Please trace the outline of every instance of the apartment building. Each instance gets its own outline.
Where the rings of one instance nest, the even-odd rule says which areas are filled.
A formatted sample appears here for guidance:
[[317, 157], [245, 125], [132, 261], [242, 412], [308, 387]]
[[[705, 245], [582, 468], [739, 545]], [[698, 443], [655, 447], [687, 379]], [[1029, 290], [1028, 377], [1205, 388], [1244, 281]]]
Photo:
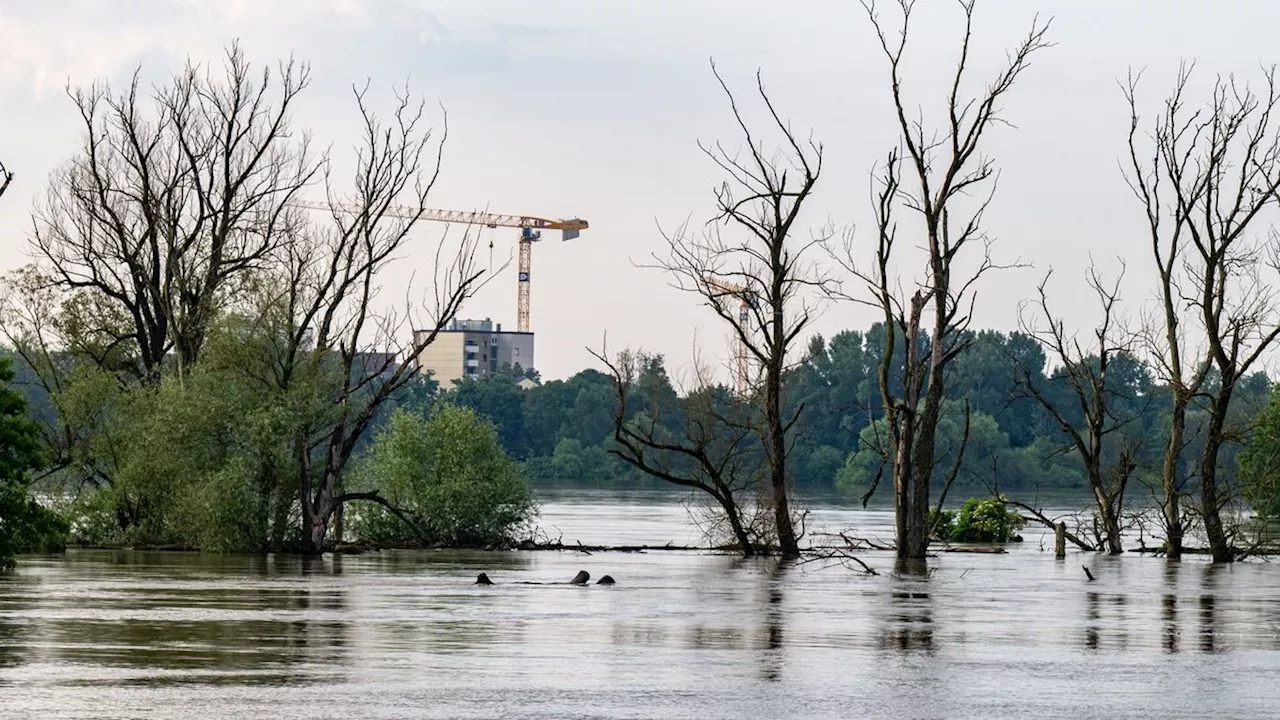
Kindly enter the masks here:
[[[487, 318], [483, 320], [454, 319], [417, 358], [420, 369], [431, 372], [443, 390], [450, 388], [460, 379], [466, 377], [482, 378], [495, 373], [504, 368], [518, 365], [525, 370], [534, 368], [534, 333], [503, 331], [500, 323], [496, 324]], [[422, 342], [429, 331], [415, 331], [415, 344]]]

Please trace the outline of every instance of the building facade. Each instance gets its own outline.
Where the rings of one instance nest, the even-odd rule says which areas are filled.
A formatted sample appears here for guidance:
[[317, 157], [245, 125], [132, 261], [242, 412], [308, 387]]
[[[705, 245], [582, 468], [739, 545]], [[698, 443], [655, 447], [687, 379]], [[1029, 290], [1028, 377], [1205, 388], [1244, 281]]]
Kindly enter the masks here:
[[[468, 377], [480, 379], [496, 373], [505, 368], [519, 366], [527, 371], [534, 368], [534, 333], [503, 331], [500, 323], [495, 325], [489, 318], [482, 320], [467, 320], [455, 319], [415, 358], [422, 372], [430, 372], [443, 389], [449, 389], [460, 379]], [[422, 343], [431, 331], [414, 332], [415, 345]]]

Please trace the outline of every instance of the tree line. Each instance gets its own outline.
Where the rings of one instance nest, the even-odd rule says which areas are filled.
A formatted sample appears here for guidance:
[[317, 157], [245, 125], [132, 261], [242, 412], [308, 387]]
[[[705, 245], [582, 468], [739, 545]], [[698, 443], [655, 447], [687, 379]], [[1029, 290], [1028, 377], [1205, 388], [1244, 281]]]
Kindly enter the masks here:
[[[1074, 428], [1088, 423], [1065, 365], [1051, 365], [1044, 348], [1029, 333], [985, 330], [971, 332], [948, 375], [948, 392], [939, 428], [939, 455], [944, 458], [929, 481], [941, 491], [964, 439], [965, 451], [952, 485], [967, 493], [1006, 493], [1014, 497], [1066, 493], [1082, 496], [1092, 492], [1087, 468], [1071, 447], [1074, 442], [1059, 420]], [[446, 392], [427, 384], [396, 402], [416, 409], [438, 403], [468, 407], [494, 424], [505, 453], [521, 462], [534, 484], [579, 487], [638, 487], [654, 481], [616, 455], [614, 380], [595, 368], [523, 389], [518, 381], [531, 373], [515, 367], [490, 376], [460, 380]], [[886, 448], [887, 429], [877, 381], [878, 349], [884, 346], [884, 325], [877, 323], [865, 331], [843, 331], [829, 338], [812, 336], [802, 358], [785, 374], [786, 413], [800, 415], [791, 433], [792, 484], [800, 493], [820, 497], [838, 493], [861, 499], [874, 485]], [[1108, 414], [1131, 419], [1124, 431], [1145, 500], [1154, 500], [1167, 439], [1170, 390], [1142, 359], [1130, 353], [1108, 358], [1107, 393], [1113, 399]], [[647, 355], [634, 381], [644, 404], [630, 407], [627, 418], [632, 422], [649, 408], [662, 407], [659, 434], [676, 437], [703, 400], [670, 375], [661, 356]], [[1233, 425], [1248, 429], [1270, 403], [1272, 383], [1260, 370], [1241, 380]], [[727, 406], [737, 401], [727, 383], [700, 389]], [[1244, 437], [1236, 438], [1223, 457], [1233, 478]], [[1192, 438], [1202, 437], [1207, 414], [1197, 408], [1191, 416]], [[1191, 442], [1178, 460], [1186, 473], [1198, 454], [1199, 443]], [[1082, 364], [1097, 368], [1100, 359], [1089, 355]], [[1107, 453], [1121, 450], [1108, 444]]]

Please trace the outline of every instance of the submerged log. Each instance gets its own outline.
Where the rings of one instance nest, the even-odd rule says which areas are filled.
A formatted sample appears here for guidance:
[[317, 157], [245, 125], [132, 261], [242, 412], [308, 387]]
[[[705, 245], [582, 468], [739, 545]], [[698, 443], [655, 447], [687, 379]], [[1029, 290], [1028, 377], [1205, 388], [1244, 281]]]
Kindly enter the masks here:
[[648, 551], [701, 551], [705, 552], [726, 550], [726, 548], [677, 545], [670, 543], [663, 545], [585, 545], [581, 543], [566, 544], [559, 541], [543, 543], [539, 543], [532, 540], [524, 540], [515, 546], [515, 549], [526, 551], [572, 551], [587, 554], [604, 552], [642, 553]]
[[606, 574], [600, 578], [597, 582], [598, 585], [615, 585], [615, 580], [611, 576]]
[[1002, 547], [995, 546], [991, 547], [956, 547], [950, 546], [941, 549], [941, 552], [952, 553], [996, 554], [1004, 554], [1008, 551]]
[[480, 585], [492, 585], [494, 584], [487, 575], [486, 573], [482, 572], [477, 576], [475, 584]]

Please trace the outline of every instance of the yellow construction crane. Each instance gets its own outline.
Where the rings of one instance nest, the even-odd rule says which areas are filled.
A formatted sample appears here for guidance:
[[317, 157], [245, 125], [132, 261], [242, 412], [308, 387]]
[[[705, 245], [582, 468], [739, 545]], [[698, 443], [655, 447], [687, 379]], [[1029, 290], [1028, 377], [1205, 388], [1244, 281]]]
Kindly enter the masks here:
[[741, 334], [749, 332], [750, 309], [753, 303], [753, 293], [745, 286], [725, 282], [712, 277], [705, 277], [704, 281], [709, 289], [738, 298], [740, 303], [739, 319], [740, 333], [735, 333], [733, 346], [734, 350], [734, 383], [738, 395], [747, 396], [750, 391], [750, 361], [748, 348]]
[[[576, 239], [582, 230], [589, 228], [588, 222], [579, 218], [556, 220], [530, 216], [471, 211], [454, 211], [430, 209], [419, 212], [416, 208], [397, 206], [387, 209], [386, 215], [402, 218], [417, 218], [427, 221], [482, 226], [490, 228], [507, 227], [520, 229], [519, 243], [517, 332], [531, 332], [530, 317], [531, 243], [541, 240], [541, 230], [562, 230], [562, 240]], [[348, 205], [294, 201], [292, 205], [302, 208], [322, 211], [339, 210], [355, 214], [365, 212], [364, 208]]]

